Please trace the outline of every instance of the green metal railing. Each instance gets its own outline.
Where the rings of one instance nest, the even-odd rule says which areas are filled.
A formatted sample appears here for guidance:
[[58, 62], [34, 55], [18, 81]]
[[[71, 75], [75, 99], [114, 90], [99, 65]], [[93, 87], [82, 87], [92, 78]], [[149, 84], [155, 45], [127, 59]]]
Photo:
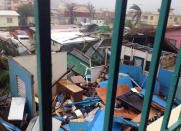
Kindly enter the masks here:
[[[51, 110], [51, 80], [52, 76], [51, 67], [51, 54], [50, 21], [50, 0], [35, 0], [36, 32], [37, 54], [38, 79], [39, 93], [39, 106], [40, 128], [41, 131], [52, 131]], [[110, 62], [108, 87], [106, 105], [104, 123], [104, 131], [111, 131], [112, 129], [113, 116], [115, 101], [115, 97], [117, 86], [117, 82], [119, 70], [120, 58], [122, 44], [124, 27], [126, 11], [127, 4], [127, 0], [117, 0], [116, 3], [115, 15], [113, 32], [111, 53]], [[156, 34], [155, 38], [153, 51], [151, 63], [149, 71], [148, 81], [146, 89], [146, 93], [144, 99], [142, 113], [141, 121], [139, 131], [143, 131], [146, 130], [148, 116], [150, 109], [151, 102], [158, 68], [160, 56], [162, 50], [165, 32], [170, 8], [171, 0], [162, 0], [159, 20]], [[168, 123], [173, 102], [178, 83], [178, 81], [181, 69], [181, 50], [180, 48], [177, 58], [174, 72], [171, 86], [168, 97], [167, 104], [161, 129], [163, 131], [167, 130], [171, 131], [180, 129], [181, 123], [181, 113], [178, 120], [178, 121], [174, 124], [168, 129]]]
[[[112, 41], [112, 45], [110, 62], [109, 75], [108, 88], [106, 106], [104, 124], [104, 131], [108, 131], [112, 130], [112, 124], [114, 108], [115, 100], [115, 92], [117, 88], [117, 79], [119, 68], [119, 64], [118, 62], [121, 54], [120, 49], [119, 49], [122, 43], [122, 34], [124, 27], [124, 23], [123, 23], [125, 19], [125, 11], [127, 0], [117, 0], [116, 5], [114, 24]], [[171, 0], [162, 0], [162, 1], [159, 20], [156, 34], [154, 44], [151, 63], [149, 71], [148, 82], [146, 88], [146, 93], [144, 99], [142, 113], [141, 122], [139, 127], [139, 131], [145, 131], [146, 129], [148, 116], [152, 99], [153, 92], [157, 74], [161, 52], [162, 50], [165, 33], [170, 8]], [[169, 91], [169, 93], [167, 105], [166, 110], [164, 114], [164, 119], [163, 121], [161, 130], [163, 131], [167, 130], [167, 127], [170, 114], [178, 83], [180, 73], [181, 63], [181, 48], [180, 50], [177, 59], [171, 87]], [[169, 128], [169, 130], [174, 130], [178, 128], [181, 124], [181, 117], [179, 117], [179, 119], [174, 125]]]
[[35, 5], [35, 12], [36, 32], [36, 42], [37, 62], [37, 70], [38, 84], [39, 104], [39, 119], [40, 131], [51, 131], [52, 129], [52, 105], [51, 101], [52, 97], [51, 82], [52, 78], [51, 59], [51, 47], [50, 28], [50, 0], [36, 0], [34, 1]]

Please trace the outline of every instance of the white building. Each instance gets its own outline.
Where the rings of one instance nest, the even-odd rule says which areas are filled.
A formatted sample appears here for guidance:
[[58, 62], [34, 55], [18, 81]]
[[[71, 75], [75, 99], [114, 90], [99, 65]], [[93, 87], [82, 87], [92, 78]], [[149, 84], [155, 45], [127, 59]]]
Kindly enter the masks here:
[[104, 26], [105, 24], [105, 20], [91, 20], [91, 24], [95, 24], [99, 26]]
[[18, 27], [19, 25], [19, 17], [18, 19], [19, 15], [16, 11], [10, 10], [0, 10], [0, 28], [14, 27]]

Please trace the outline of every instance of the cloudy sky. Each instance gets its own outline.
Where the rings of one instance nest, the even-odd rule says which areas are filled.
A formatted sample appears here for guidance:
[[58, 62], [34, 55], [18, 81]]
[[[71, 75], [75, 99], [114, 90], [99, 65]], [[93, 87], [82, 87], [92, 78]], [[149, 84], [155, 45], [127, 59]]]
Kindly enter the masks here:
[[[128, 0], [128, 9], [132, 4], [136, 4], [140, 6], [143, 11], [156, 11], [159, 7], [160, 9], [161, 1], [162, 0]], [[72, 0], [73, 1], [71, 2], [77, 3], [81, 3], [85, 4], [89, 2], [90, 2], [98, 9], [103, 8], [101, 9], [105, 9], [114, 10], [116, 0]], [[181, 15], [181, 7], [178, 6], [181, 6], [181, 0], [172, 0], [172, 4], [171, 7], [175, 9], [175, 13]], [[52, 0], [53, 5], [57, 5], [57, 2], [62, 0]], [[68, 0], [70, 1], [72, 1], [70, 0]]]

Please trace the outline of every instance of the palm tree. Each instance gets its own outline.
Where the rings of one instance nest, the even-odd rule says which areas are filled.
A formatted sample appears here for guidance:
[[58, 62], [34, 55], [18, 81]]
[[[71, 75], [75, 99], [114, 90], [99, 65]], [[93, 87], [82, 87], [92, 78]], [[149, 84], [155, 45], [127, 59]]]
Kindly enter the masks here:
[[69, 13], [69, 18], [70, 16], [69, 23], [70, 24], [74, 24], [74, 13], [76, 5], [75, 3], [66, 3], [66, 5], [65, 5]]
[[141, 9], [138, 5], [134, 4], [129, 8], [134, 11], [133, 20], [135, 20], [134, 26], [135, 25], [136, 26], [139, 22], [141, 18], [142, 13]]
[[88, 9], [90, 14], [91, 20], [94, 19], [95, 15], [95, 8], [92, 4], [92, 3], [89, 2], [87, 5], [87, 9]]

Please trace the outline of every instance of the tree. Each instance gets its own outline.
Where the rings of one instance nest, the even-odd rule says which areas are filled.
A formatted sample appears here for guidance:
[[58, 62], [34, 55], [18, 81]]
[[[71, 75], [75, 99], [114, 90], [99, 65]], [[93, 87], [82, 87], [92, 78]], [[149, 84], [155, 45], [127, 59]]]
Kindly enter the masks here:
[[131, 29], [132, 29], [134, 25], [133, 24], [131, 20], [126, 20], [125, 22], [125, 26]]
[[17, 11], [20, 15], [20, 25], [27, 25], [27, 17], [30, 16], [34, 16], [34, 8], [32, 4], [30, 3], [28, 4], [20, 5], [17, 10]]
[[139, 22], [141, 18], [142, 13], [141, 9], [138, 5], [134, 4], [129, 8], [134, 11], [133, 20], [135, 20], [135, 23], [132, 24], [136, 26]]
[[91, 19], [94, 19], [95, 15], [95, 7], [92, 5], [93, 4], [89, 2], [87, 5], [87, 9], [88, 8]]
[[70, 17], [69, 20], [69, 24], [74, 24], [74, 12], [76, 5], [75, 3], [66, 3], [65, 5], [68, 11], [69, 17]]

